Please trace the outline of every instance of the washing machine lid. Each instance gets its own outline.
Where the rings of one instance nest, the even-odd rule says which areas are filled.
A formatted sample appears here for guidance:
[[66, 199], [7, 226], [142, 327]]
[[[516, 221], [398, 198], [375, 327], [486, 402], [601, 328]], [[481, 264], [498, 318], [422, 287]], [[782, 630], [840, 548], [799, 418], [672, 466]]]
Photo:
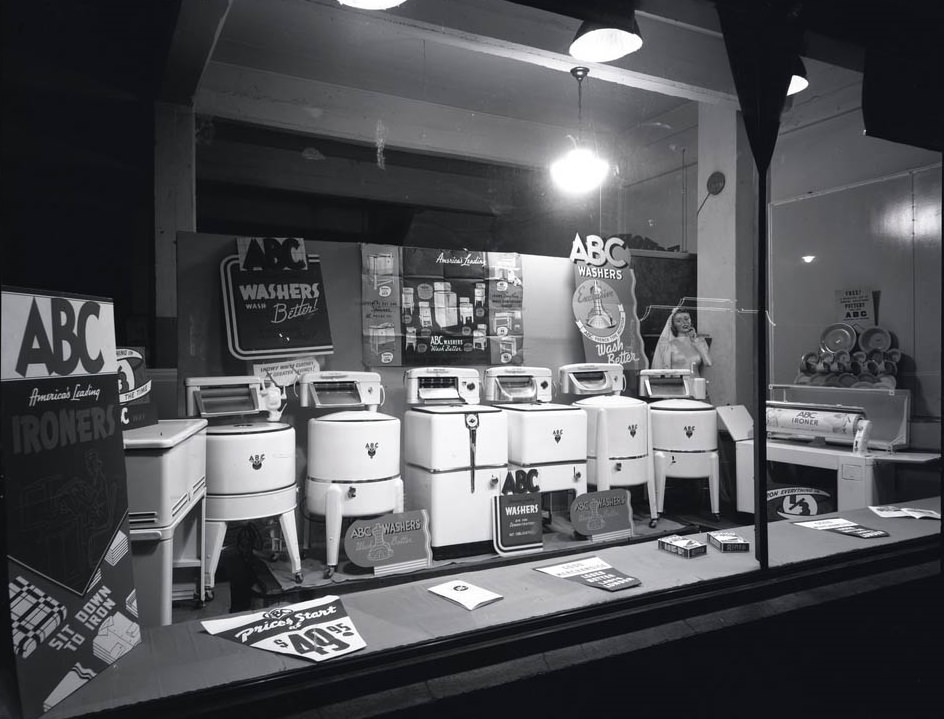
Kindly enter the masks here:
[[630, 397], [613, 395], [600, 395], [588, 397], [577, 401], [573, 405], [580, 407], [590, 406], [593, 407], [635, 407], [648, 404], [642, 400]]
[[149, 425], [123, 431], [123, 440], [125, 449], [141, 450], [146, 449], [170, 449], [194, 435], [206, 427], [209, 422], [205, 419], [199, 418], [197, 419], [181, 419], [159, 420], [157, 424]]
[[413, 407], [408, 411], [415, 412], [428, 413], [436, 415], [468, 414], [473, 413], [481, 414], [492, 413], [500, 413], [502, 410], [494, 406], [478, 405], [432, 405], [430, 406], [417, 406]]
[[338, 412], [313, 419], [316, 422], [383, 422], [398, 421], [398, 419], [392, 416], [377, 412], [362, 410], [354, 410], [350, 411]]
[[706, 403], [689, 399], [668, 399], [652, 403], [650, 406], [652, 410], [665, 411], [714, 411], [715, 407]]
[[499, 404], [495, 406], [506, 411], [513, 412], [545, 412], [552, 411], [556, 412], [565, 411], [574, 412], [579, 411], [583, 411], [581, 407], [573, 405], [568, 405], [553, 403], [537, 403], [533, 404], [516, 403], [512, 404]]
[[239, 423], [209, 425], [207, 429], [208, 435], [227, 435], [250, 434], [258, 434], [283, 431], [287, 429], [292, 429], [292, 426], [285, 423], [277, 422], [243, 422]]

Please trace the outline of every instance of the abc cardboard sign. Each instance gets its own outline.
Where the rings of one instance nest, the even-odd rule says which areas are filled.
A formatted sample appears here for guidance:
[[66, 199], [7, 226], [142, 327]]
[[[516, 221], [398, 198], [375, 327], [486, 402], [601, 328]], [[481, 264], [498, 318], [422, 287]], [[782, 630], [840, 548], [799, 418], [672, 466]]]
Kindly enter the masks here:
[[13, 656], [23, 717], [35, 717], [57, 704], [133, 648], [140, 641], [135, 588], [132, 575], [125, 467], [121, 427], [113, 306], [110, 300], [2, 289], [2, 324], [4, 336], [0, 358], [2, 472], [5, 479], [6, 537]]

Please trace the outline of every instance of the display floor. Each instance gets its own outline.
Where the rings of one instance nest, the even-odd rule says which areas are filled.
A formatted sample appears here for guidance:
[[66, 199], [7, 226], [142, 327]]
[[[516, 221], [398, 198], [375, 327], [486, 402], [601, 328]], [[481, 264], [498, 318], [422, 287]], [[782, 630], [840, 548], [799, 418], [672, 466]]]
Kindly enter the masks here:
[[[724, 553], [709, 548], [708, 553], [690, 560], [658, 549], [653, 540], [619, 546], [591, 547], [567, 560], [597, 556], [617, 570], [641, 580], [641, 585], [613, 593], [533, 570], [556, 562], [548, 557], [488, 567], [449, 568], [447, 573], [433, 577], [412, 576], [410, 582], [378, 587], [367, 585], [342, 595], [343, 607], [368, 645], [351, 657], [415, 648], [446, 638], [472, 639], [479, 631], [517, 626], [531, 618], [561, 615], [631, 598], [756, 571], [758, 566], [752, 552]], [[240, 684], [299, 668], [317, 672], [317, 666], [305, 660], [256, 649], [207, 634], [197, 620], [143, 630], [141, 643], [111, 668], [48, 712], [48, 719], [80, 716], [95, 711], [131, 706], [137, 703], [223, 685]], [[866, 508], [838, 514], [845, 519], [888, 532], [888, 536], [869, 539], [810, 529], [786, 521], [769, 524], [771, 565], [810, 560], [940, 535], [940, 521], [902, 518], [881, 519]], [[503, 599], [470, 612], [431, 593], [428, 588], [449, 578], [462, 579], [502, 595]], [[940, 511], [940, 496], [908, 504]], [[740, 527], [738, 532], [754, 545], [753, 527]], [[345, 657], [329, 662], [332, 669], [341, 669]], [[685, 622], [686, 631], [698, 633], [697, 623]], [[690, 536], [705, 542], [704, 532]]]
[[[310, 545], [302, 548], [302, 583], [296, 583], [287, 557], [272, 555], [256, 548], [247, 564], [245, 551], [240, 557], [234, 546], [224, 548], [213, 597], [202, 606], [187, 602], [178, 603], [173, 606], [173, 623], [220, 615], [289, 601], [300, 601], [326, 590], [343, 594], [364, 586], [379, 586], [413, 580], [425, 576], [438, 576], [455, 570], [478, 569], [505, 564], [511, 561], [481, 547], [477, 553], [433, 559], [428, 569], [413, 571], [406, 575], [393, 575], [380, 579], [376, 578], [371, 570], [356, 566], [342, 554], [338, 569], [329, 577], [325, 577], [323, 523], [313, 520], [310, 524]], [[650, 515], [641, 512], [634, 515], [634, 536], [628, 543], [649, 542], [671, 534], [689, 534], [703, 529], [736, 526], [733, 521], [723, 518], [716, 520], [710, 515], [701, 516], [696, 508], [683, 504], [682, 508], [691, 512], [682, 518], [661, 517], [654, 528], [649, 526]], [[555, 558], [586, 550], [593, 545], [585, 538], [575, 537], [570, 522], [556, 515], [544, 535], [544, 551], [527, 556], [523, 559]]]

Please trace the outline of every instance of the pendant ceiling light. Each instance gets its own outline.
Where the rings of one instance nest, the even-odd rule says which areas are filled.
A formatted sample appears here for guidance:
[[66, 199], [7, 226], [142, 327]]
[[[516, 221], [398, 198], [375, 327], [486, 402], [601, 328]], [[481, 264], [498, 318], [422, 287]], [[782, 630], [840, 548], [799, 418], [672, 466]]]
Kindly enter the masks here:
[[637, 51], [642, 46], [643, 42], [635, 17], [634, 11], [630, 10], [629, 17], [616, 23], [587, 20], [583, 22], [569, 48], [569, 54], [576, 59], [586, 62], [608, 62]]
[[793, 66], [791, 80], [787, 92], [788, 96], [798, 93], [807, 88], [809, 84], [807, 77], [807, 72], [804, 64], [798, 55]]
[[360, 9], [369, 10], [386, 10], [401, 5], [406, 0], [337, 0], [340, 4]]
[[609, 163], [594, 152], [591, 148], [582, 146], [582, 82], [589, 72], [587, 67], [575, 67], [570, 72], [578, 81], [578, 136], [574, 143], [574, 148], [551, 164], [550, 171], [552, 180], [557, 187], [570, 194], [582, 194], [597, 188], [601, 185], [609, 171]]

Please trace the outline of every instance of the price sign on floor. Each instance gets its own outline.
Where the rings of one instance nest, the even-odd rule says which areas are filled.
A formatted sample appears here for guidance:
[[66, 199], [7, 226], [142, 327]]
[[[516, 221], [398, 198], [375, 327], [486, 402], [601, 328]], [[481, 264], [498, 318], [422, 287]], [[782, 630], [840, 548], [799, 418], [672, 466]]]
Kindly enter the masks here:
[[256, 648], [296, 656], [318, 662], [324, 661], [362, 649], [366, 644], [337, 596], [328, 596], [319, 599], [271, 609], [246, 616], [231, 617], [201, 622], [205, 630], [211, 634], [242, 644]]

